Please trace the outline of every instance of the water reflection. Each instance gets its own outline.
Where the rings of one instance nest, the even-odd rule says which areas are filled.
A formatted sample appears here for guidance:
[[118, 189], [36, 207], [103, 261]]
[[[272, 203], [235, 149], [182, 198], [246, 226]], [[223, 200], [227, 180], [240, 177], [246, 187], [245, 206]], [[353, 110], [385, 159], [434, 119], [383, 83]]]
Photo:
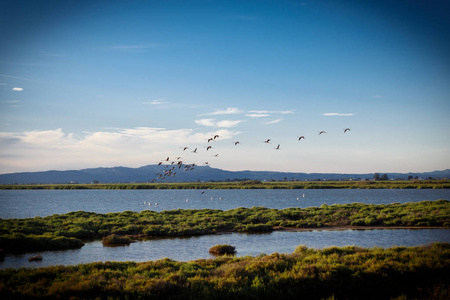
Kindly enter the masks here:
[[[7, 256], [4, 261], [0, 263], [0, 268], [36, 267], [56, 265], [71, 265], [101, 261], [133, 261], [140, 262], [159, 259], [167, 257], [179, 261], [186, 261], [214, 257], [208, 252], [211, 247], [218, 244], [229, 244], [236, 247], [238, 256], [278, 253], [292, 253], [298, 245], [304, 245], [311, 248], [324, 248], [332, 246], [339, 246], [354, 245], [364, 247], [416, 246], [438, 241], [450, 243], [450, 229], [425, 229], [391, 230], [385, 229], [383, 230], [353, 230], [331, 231], [321, 230], [298, 232], [286, 232], [280, 231], [264, 234], [246, 234], [234, 233], [178, 238], [161, 238], [145, 240], [132, 243], [128, 246], [116, 247], [103, 247], [101, 241], [88, 242], [82, 249], [63, 251], [50, 251], [21, 255]], [[44, 260], [30, 263], [28, 257], [41, 255]]]

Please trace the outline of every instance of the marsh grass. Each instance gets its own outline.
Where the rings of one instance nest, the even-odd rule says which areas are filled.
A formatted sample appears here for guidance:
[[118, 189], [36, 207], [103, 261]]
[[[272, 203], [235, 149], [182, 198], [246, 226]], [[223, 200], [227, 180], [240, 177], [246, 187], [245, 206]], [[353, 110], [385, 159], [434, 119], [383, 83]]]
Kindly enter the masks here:
[[59, 266], [40, 268], [25, 268], [0, 270], [0, 299], [169, 299], [348, 299], [449, 299], [450, 291], [450, 243], [435, 243], [428, 246], [383, 248], [335, 247], [317, 250], [302, 246], [297, 247], [293, 253], [238, 257], [228, 256], [184, 262], [167, 259], [139, 263], [133, 262], [101, 262], [68, 266]]
[[444, 200], [436, 200], [402, 204], [396, 203], [384, 205], [363, 204], [359, 203], [334, 205], [322, 205], [321, 207], [273, 209], [263, 207], [239, 208], [224, 211], [215, 209], [181, 209], [158, 212], [147, 210], [139, 212], [128, 211], [103, 214], [81, 211], [58, 215], [21, 219], [0, 219], [0, 248], [9, 253], [25, 251], [32, 252], [36, 251], [70, 249], [82, 247], [85, 240], [98, 239], [112, 235], [133, 237], [176, 236], [188, 236], [210, 234], [225, 232], [248, 232], [252, 233], [267, 232], [279, 229], [295, 229], [348, 227], [364, 229], [370, 227], [380, 228], [397, 226], [410, 228], [425, 227], [441, 227], [450, 228], [450, 201]]

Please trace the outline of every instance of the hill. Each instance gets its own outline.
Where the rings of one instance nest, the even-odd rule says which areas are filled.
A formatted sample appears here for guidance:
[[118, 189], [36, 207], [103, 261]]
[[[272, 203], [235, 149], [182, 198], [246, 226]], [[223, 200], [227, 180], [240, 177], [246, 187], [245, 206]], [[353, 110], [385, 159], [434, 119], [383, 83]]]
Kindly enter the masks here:
[[[158, 173], [162, 174], [167, 170], [166, 166], [148, 165], [137, 168], [120, 167], [102, 168], [92, 168], [79, 170], [30, 172], [3, 174], [0, 175], [0, 184], [33, 184], [70, 183], [88, 183], [96, 181], [101, 183], [138, 182], [150, 182], [156, 179]], [[228, 181], [251, 180], [260, 180], [264, 181], [281, 180], [356, 180], [373, 179], [373, 173], [359, 174], [323, 173], [305, 173], [283, 172], [261, 171], [228, 171], [207, 166], [195, 166], [193, 170], [187, 171], [182, 168], [172, 170], [177, 174], [173, 177], [167, 176], [162, 182], [184, 182], [207, 181]], [[422, 179], [435, 178], [433, 179], [450, 178], [450, 169], [445, 170], [419, 173], [386, 173], [389, 179], [406, 179], [409, 177]], [[379, 173], [381, 176], [385, 173]]]

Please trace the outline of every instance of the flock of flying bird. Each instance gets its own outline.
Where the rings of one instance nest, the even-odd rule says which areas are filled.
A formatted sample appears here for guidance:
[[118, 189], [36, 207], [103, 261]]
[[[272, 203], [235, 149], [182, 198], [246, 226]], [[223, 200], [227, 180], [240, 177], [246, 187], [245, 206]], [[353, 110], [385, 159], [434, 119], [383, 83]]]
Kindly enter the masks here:
[[[179, 156], [171, 160], [169, 156], [165, 159], [157, 163], [158, 166], [165, 165], [165, 169], [161, 172], [156, 173], [156, 178], [151, 181], [155, 182], [158, 180], [164, 180], [168, 177], [175, 177], [178, 171], [184, 170], [185, 171], [190, 171], [194, 170], [197, 165], [195, 163], [189, 164], [184, 164]], [[217, 134], [207, 139], [207, 143], [214, 142], [221, 137]], [[184, 151], [191, 150], [191, 148], [187, 146], [181, 147]], [[271, 144], [271, 139], [263, 140], [263, 143]], [[207, 152], [213, 148], [213, 147], [209, 145], [205, 147]], [[198, 148], [194, 148], [190, 153], [198, 153]], [[346, 128], [342, 131], [345, 133], [351, 130], [350, 128]], [[326, 134], [326, 131], [319, 131], [318, 135]], [[305, 139], [305, 136], [299, 136], [298, 141]], [[235, 146], [239, 145], [241, 143], [238, 141], [233, 142]], [[275, 150], [280, 150], [280, 144], [278, 144]], [[220, 154], [214, 154], [213, 157], [218, 157]], [[209, 165], [209, 162], [205, 162], [205, 165]]]

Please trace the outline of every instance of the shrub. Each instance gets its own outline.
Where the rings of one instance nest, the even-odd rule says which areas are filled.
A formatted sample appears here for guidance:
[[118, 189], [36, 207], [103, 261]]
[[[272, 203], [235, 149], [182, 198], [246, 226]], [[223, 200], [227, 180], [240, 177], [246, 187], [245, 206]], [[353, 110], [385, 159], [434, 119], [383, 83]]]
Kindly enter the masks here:
[[213, 254], [214, 255], [223, 255], [227, 254], [230, 255], [234, 255], [236, 252], [235, 247], [230, 245], [224, 244], [220, 244], [214, 246], [209, 249], [209, 253]]
[[131, 239], [129, 237], [112, 234], [112, 235], [107, 236], [102, 238], [102, 242], [103, 246], [112, 246], [127, 245], [131, 243]]

